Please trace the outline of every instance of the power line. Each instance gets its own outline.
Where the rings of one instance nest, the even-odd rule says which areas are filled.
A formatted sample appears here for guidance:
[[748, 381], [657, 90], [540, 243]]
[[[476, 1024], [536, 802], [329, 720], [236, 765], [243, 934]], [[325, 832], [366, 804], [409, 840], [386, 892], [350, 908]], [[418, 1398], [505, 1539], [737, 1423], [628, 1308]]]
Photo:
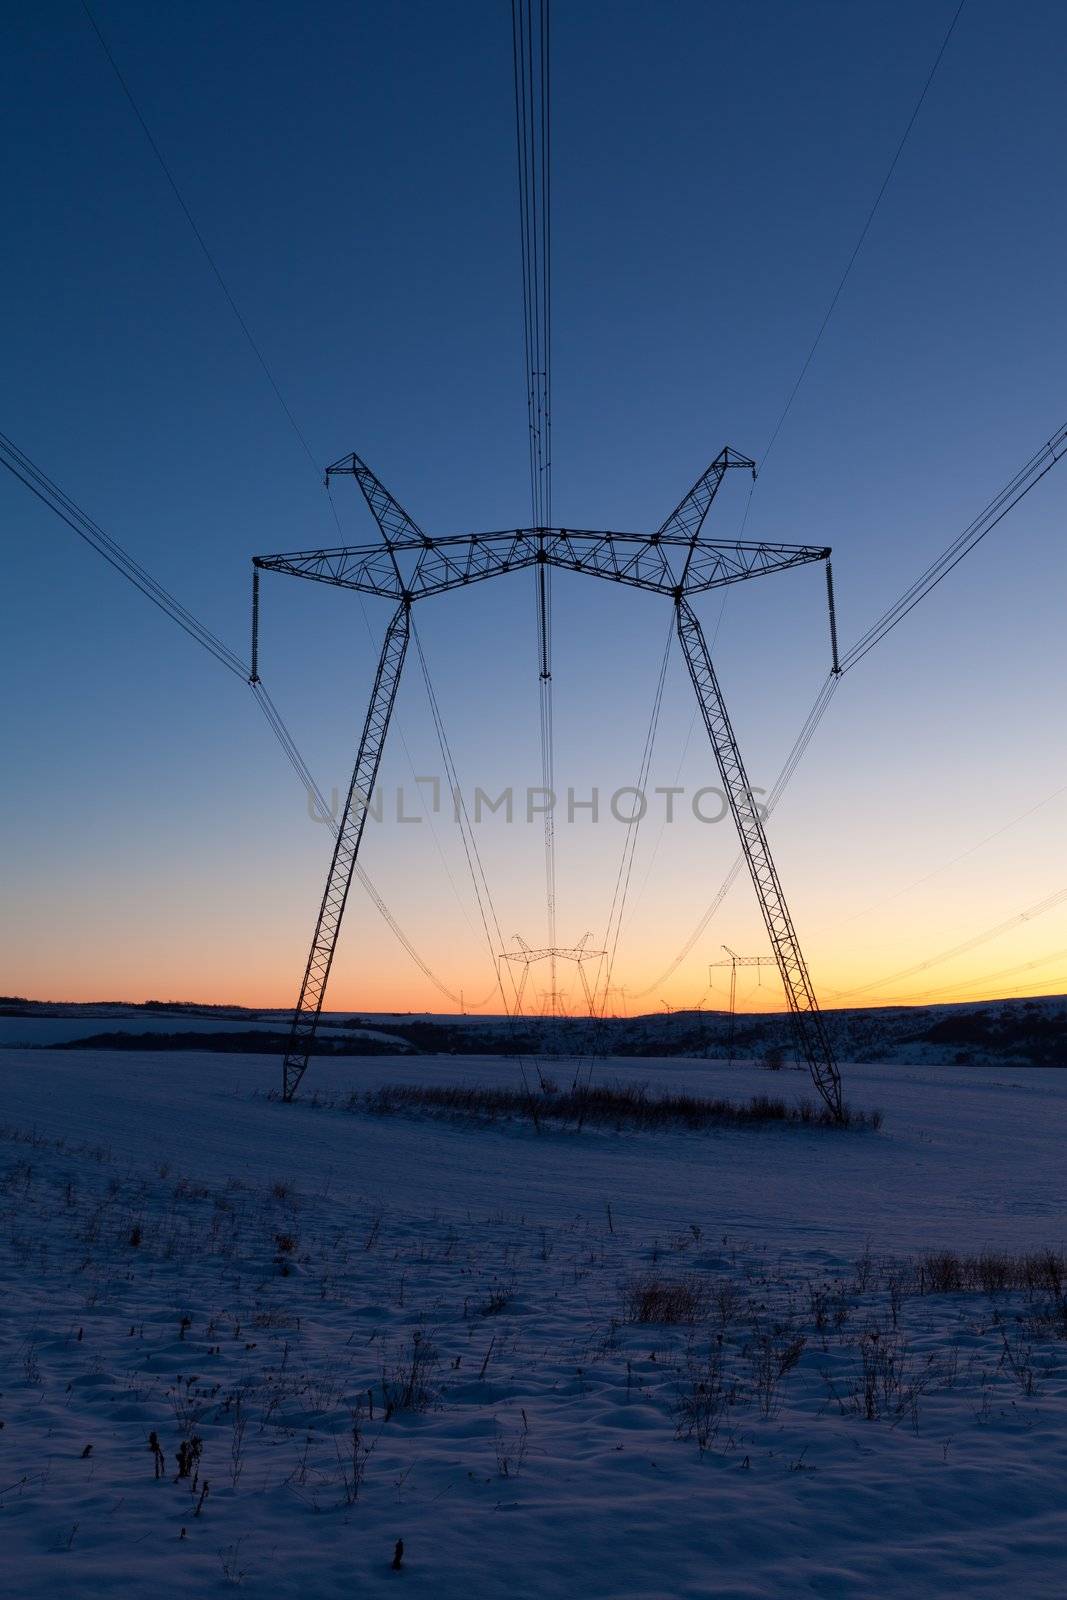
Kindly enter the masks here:
[[[86, 1], [82, 0], [83, 9], [120, 86], [214, 277], [249, 346], [266, 377], [292, 429], [311, 465], [317, 481], [321, 481], [319, 465], [305, 435], [299, 425], [274, 374], [237, 303], [200, 229], [165, 157], [142, 112]], [[404, 947], [442, 994], [459, 1005], [461, 1000], [440, 982], [417, 954], [398, 926], [361, 867], [357, 863], [356, 874]], [[260, 704], [291, 763], [295, 749], [288, 734], [275, 707], [272, 718], [261, 698]], [[462, 908], [432, 817], [427, 812], [427, 819], [448, 880]], [[326, 487], [330, 513], [340, 535], [340, 521], [327, 478]], [[405, 736], [398, 723], [397, 730], [414, 778], [415, 769]], [[307, 773], [308, 793], [317, 797], [315, 805], [325, 806], [313, 780]], [[369, 637], [375, 637], [360, 596], [360, 608]], [[327, 811], [325, 815], [336, 832], [336, 823]]]
[[147, 598], [234, 675], [247, 680], [249, 667], [77, 505], [5, 435], [0, 434], [0, 462], [39, 499]]
[[[531, 508], [534, 528], [542, 529], [551, 523], [551, 313], [550, 150], [551, 140], [549, 0], [512, 0], [512, 31], [523, 314], [523, 351], [528, 420]], [[551, 660], [552, 620], [551, 569], [544, 562], [535, 570], [535, 604], [538, 640], [539, 720], [542, 786], [547, 795], [543, 818], [548, 948], [556, 949], [556, 873], [553, 681]], [[556, 957], [550, 956], [550, 993], [556, 996]]]
[[[879, 189], [810, 347], [775, 425], [760, 462], [760, 470], [764, 469], [779, 434], [789, 414], [814, 358], [893, 176], [911, 132], [921, 110], [963, 9], [966, 0], [960, 0], [901, 137]], [[755, 479], [749, 489], [738, 537], [743, 539], [751, 507], [755, 486]]]
[[[643, 802], [652, 761], [668, 665], [675, 632], [674, 616], [670, 621], [642, 755], [635, 791], [635, 806], [642, 803], [643, 809], [628, 820], [604, 938], [604, 954], [599, 962], [590, 1000], [590, 1011], [595, 1023], [586, 1076], [587, 1085], [591, 1081], [596, 1061], [608, 1054], [605, 1021], [621, 928], [623, 922], [640, 827], [647, 809]], [[603, 973], [603, 992], [597, 1012], [597, 995]], [[574, 1082], [580, 1079], [580, 1066]]]
[[[805, 721], [765, 802], [766, 816], [774, 810], [813, 739], [829, 707], [841, 678], [853, 668], [965, 558], [1004, 518], [1067, 452], [1067, 427], [1066, 423], [1031, 457], [986, 507], [841, 658], [838, 674], [829, 674], [820, 688]], [[641, 999], [665, 983], [685, 960], [715, 915], [744, 865], [743, 856], [737, 856], [718, 891], [677, 957], [647, 988], [633, 993], [632, 998]]]
[[983, 995], [979, 1001], [966, 1001], [961, 1004], [995, 1004], [1005, 999], [1019, 997], [1023, 997], [1036, 1000], [1044, 998], [1063, 998], [1067, 984], [1067, 975], [1061, 975], [1043, 982], [1055, 986], [1047, 990], [1041, 995], [1034, 995], [1032, 983], [1016, 985], [992, 995]]
[[958, 993], [959, 989], [982, 988], [997, 979], [1013, 976], [1023, 972], [1035, 970], [1067, 956], [1067, 948], [1062, 948], [1035, 959], [986, 974], [979, 978], [941, 986], [909, 997], [904, 1003], [909, 1005], [922, 1004], [949, 993]]
[[[514, 1010], [509, 1006], [497, 953], [504, 949], [504, 941], [488, 882], [466, 806], [455, 763], [419, 634], [412, 623], [412, 630], [443, 761], [453, 797], [454, 813], [459, 826], [495, 980], [495, 989], [499, 992], [505, 1016], [510, 1020], [513, 1042], [520, 1014], [519, 993], [510, 963], [506, 963], [514, 994]], [[529, 1085], [524, 1061], [521, 1054], [517, 1056], [518, 1071], [529, 1094]], [[490, 920], [498, 942], [494, 949]]]
[[[764, 804], [764, 815], [770, 816], [801, 759], [812, 740], [836, 690], [837, 680], [830, 675], [824, 683], [792, 748]], [[641, 999], [662, 986], [685, 961], [720, 907], [745, 865], [744, 854], [739, 854], [732, 864], [717, 892], [688, 939], [670, 965], [647, 987], [631, 993], [630, 998]]]
[[[251, 685], [256, 699], [269, 725], [318, 812], [321, 821], [327, 825], [336, 839], [339, 825], [294, 742], [293, 738], [261, 679]], [[449, 990], [423, 959], [406, 935], [362, 866], [356, 862], [355, 875], [402, 947], [431, 983], [448, 999], [458, 1005], [462, 1005], [461, 997]]]
[[[477, 934], [455, 881], [436, 826], [433, 820], [433, 812], [422, 799], [422, 785], [425, 780], [420, 778], [416, 770], [412, 754], [399, 715], [395, 711], [390, 723], [395, 729], [416, 788], [423, 805], [423, 812], [445, 875], [457, 905], [472, 932]], [[355, 596], [368, 636], [377, 649], [376, 639], [362, 594], [356, 591]], [[340, 521], [332, 495], [332, 478], [327, 474], [325, 482], [333, 516], [343, 539]], [[465, 1009], [463, 1001], [449, 991], [441, 989], [447, 996]], [[357, 875], [362, 871], [357, 860], [356, 869]], [[475, 1011], [479, 1009], [479, 1003], [473, 1003]]]
[[1067, 791], [1067, 785], [1061, 785], [1050, 794], [1009, 821], [986, 835], [968, 848], [932, 870], [861, 910], [841, 920], [843, 926], [867, 915], [901, 896], [911, 892], [975, 853], [986, 845], [1030, 817]]
[[[966, 0], [960, 0], [958, 4], [867, 216], [796, 379], [773, 429], [761, 460], [761, 470], [765, 467], [775, 443], [802, 385], [881, 204], [959, 20]], [[822, 685], [803, 728], [787, 758], [775, 786], [779, 797], [811, 741], [832, 699], [837, 676]], [[731, 866], [722, 885], [679, 955], [651, 985], [635, 994], [632, 998], [643, 998], [669, 979], [687, 957], [727, 895], [745, 862], [740, 855]], [[755, 480], [750, 488], [738, 536], [743, 539], [755, 486]], [[769, 798], [766, 809], [769, 816], [775, 801]]]
[[[227, 283], [155, 138], [86, 0], [81, 0], [83, 9], [119, 85], [130, 106], [151, 150], [238, 325], [256, 360], [263, 372], [291, 428], [311, 466], [317, 482], [321, 482], [319, 464], [258, 342], [255, 338]], [[329, 511], [340, 534], [340, 523], [332, 497], [327, 494]]]
[[[661, 709], [666, 675], [675, 631], [674, 618], [672, 614], [660, 667], [637, 780], [634, 788], [636, 805], [641, 804], [643, 809], [628, 821], [604, 938], [604, 948], [608, 952], [604, 978], [604, 992], [601, 1007], [601, 1020], [606, 1006], [626, 904], [640, 828], [647, 809], [647, 803], [644, 799], [648, 776], [651, 765]], [[599, 975], [594, 990], [594, 1000], [599, 982]]]
[[535, 527], [545, 527], [551, 523], [551, 204], [550, 5], [548, 0], [512, 0], [512, 32], [523, 302], [523, 345], [530, 451], [531, 497]]
[[318, 479], [320, 472], [319, 466], [308, 442], [299, 426], [261, 349], [235, 301], [227, 283], [195, 220], [169, 165], [164, 156], [86, 0], [80, 0], [86, 17], [164, 175], [207, 263], [217, 282], [252, 352], [263, 371], [292, 429], [310, 462]]
[[[535, 417], [531, 425], [536, 473], [531, 492], [543, 518], [546, 503], [550, 506], [550, 411], [548, 400], [550, 330], [548, 286], [549, 269], [547, 184], [548, 172], [548, 115], [547, 80], [548, 0], [542, 0], [540, 15], [540, 156], [534, 152], [537, 121], [534, 111], [535, 48], [530, 10], [525, 11], [526, 50], [523, 77], [530, 87], [529, 145], [534, 163], [529, 184], [526, 237], [535, 242], [542, 230], [546, 242], [541, 253], [528, 256], [534, 308], [542, 307], [531, 323], [532, 382], [528, 387]], [[211, 269], [316, 473], [315, 459], [237, 305], [85, 0], [82, 7]], [[56, 512], [174, 620], [231, 671], [240, 674], [244, 664], [129, 557], [131, 571], [118, 564], [105, 545], [95, 540], [69, 516]], [[961, 0], [806, 362], [773, 434], [766, 457], [791, 406], [882, 199], [964, 6]], [[842, 672], [850, 669], [904, 617], [1014, 504], [1014, 500], [940, 571], [933, 568], [864, 637], [842, 661]], [[551, 673], [545, 670], [541, 683], [547, 684], [548, 708], [542, 710], [543, 770], [552, 775]], [[828, 695], [804, 743], [804, 731], [780, 776], [781, 789], [788, 782], [829, 702]], [[554, 917], [554, 858], [548, 868], [550, 915]], [[10, 468], [44, 502], [52, 504], [30, 478]], [[1058, 457], [1054, 454], [1037, 476], [1042, 476]], [[552, 844], [546, 835], [546, 856], [552, 856]], [[543, 619], [550, 616], [547, 599], [542, 608]], [[512, 0], [514, 5], [523, 13], [523, 0]], [[545, 668], [548, 663], [547, 646], [541, 655]]]
[[[805, 378], [874, 220], [954, 32], [966, 0], [960, 0], [894, 153], [884, 178], [828, 305], [815, 337], [775, 426], [761, 461], [762, 471]], [[746, 505], [745, 518], [747, 522], [748, 509]]]
[[867, 630], [841, 658], [840, 669], [842, 674], [850, 670], [894, 629], [999, 523], [1046, 474], [1067, 451], [1067, 423], [1052, 435], [957, 538]]
[[[649, 882], [667, 826], [666, 815], [661, 823], [633, 904], [634, 912], [641, 902]], [[677, 786], [700, 714], [700, 707], [695, 707], [691, 716], [671, 786]], [[731, 591], [731, 587], [725, 587], [722, 592], [719, 610], [709, 642], [709, 653], [714, 654]]]
[[[462, 790], [422, 643], [417, 630], [413, 627], [413, 635], [442, 758], [453, 801], [454, 813], [460, 832], [490, 959], [506, 1014], [510, 1014], [499, 969], [498, 952], [503, 949], [504, 939]], [[493, 931], [497, 939], [494, 946]]]
[[1043, 900], [963, 942], [907, 968], [868, 983], [841, 991], [833, 991], [836, 1000], [859, 994], [911, 977], [966, 953], [1050, 911], [1067, 900], [1067, 886], [1052, 893]]
[[[73, 501], [7, 437], [0, 433], [0, 462], [103, 558], [233, 674], [248, 682], [251, 669]], [[258, 705], [321, 818], [336, 836], [338, 826], [318, 786], [303, 759], [290, 732], [261, 681], [251, 684]], [[462, 1002], [435, 974], [401, 928], [365, 870], [357, 863], [354, 872], [404, 950], [444, 997], [458, 1005]], [[456, 893], [432, 820], [428, 819], [450, 883]], [[227, 297], [251, 343], [251, 335], [227, 290]], [[398, 731], [414, 776], [414, 768], [403, 730]], [[181, 205], [203, 246], [203, 242], [183, 200]], [[360, 606], [369, 633], [373, 634], [364, 607]], [[330, 505], [336, 522], [337, 517], [331, 496]], [[293, 418], [279, 392], [287, 415]], [[297, 434], [307, 447], [298, 427]]]

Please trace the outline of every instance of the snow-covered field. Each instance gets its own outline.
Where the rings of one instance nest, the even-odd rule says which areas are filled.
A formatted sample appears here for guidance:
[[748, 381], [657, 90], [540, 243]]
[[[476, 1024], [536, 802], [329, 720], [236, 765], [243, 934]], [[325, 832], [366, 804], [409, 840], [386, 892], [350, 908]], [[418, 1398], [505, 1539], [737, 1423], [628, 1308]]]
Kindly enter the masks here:
[[[946, 1291], [926, 1253], [1062, 1251], [1067, 1074], [935, 1067], [846, 1068], [849, 1100], [887, 1112], [882, 1133], [773, 1129], [696, 1134], [536, 1132], [315, 1108], [311, 1094], [385, 1082], [511, 1082], [516, 1066], [489, 1058], [324, 1060], [311, 1066], [303, 1104], [268, 1101], [278, 1062], [268, 1057], [6, 1050], [0, 1169], [2, 1594], [32, 1597], [165, 1594], [345, 1597], [398, 1584], [426, 1596], [768, 1597], [1063, 1596], [1067, 1593], [1067, 1321], [1054, 1273], [1031, 1262], [1029, 1288], [1003, 1287], [996, 1262], [964, 1268], [964, 1286]], [[600, 1076], [717, 1093], [806, 1092], [800, 1076], [675, 1060], [609, 1063]], [[188, 1477], [176, 1477], [179, 1445], [199, 1439]], [[157, 1481], [150, 1431], [163, 1448], [165, 1475]], [[401, 1571], [390, 1570], [396, 1539], [406, 1546]]]

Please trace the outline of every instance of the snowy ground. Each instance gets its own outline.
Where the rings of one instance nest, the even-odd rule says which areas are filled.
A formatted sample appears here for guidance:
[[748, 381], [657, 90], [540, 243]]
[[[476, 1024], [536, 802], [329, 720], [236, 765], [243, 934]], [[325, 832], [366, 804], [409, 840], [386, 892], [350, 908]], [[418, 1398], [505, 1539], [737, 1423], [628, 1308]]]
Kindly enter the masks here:
[[[278, 1063], [257, 1057], [7, 1051], [0, 1163], [0, 1268], [3, 1272], [0, 1491], [5, 1538], [0, 1593], [20, 1596], [150, 1594], [340, 1597], [400, 1584], [425, 1596], [763, 1597], [1050, 1596], [1067, 1594], [1067, 1325], [1054, 1286], [939, 1290], [919, 1263], [924, 1251], [1062, 1251], [1067, 1074], [949, 1068], [846, 1068], [849, 1099], [887, 1113], [881, 1134], [771, 1129], [698, 1135], [553, 1132], [373, 1117], [312, 1106], [310, 1094], [389, 1081], [511, 1081], [515, 1065], [484, 1058], [325, 1060], [312, 1066], [303, 1105], [267, 1101]], [[601, 1075], [716, 1092], [805, 1092], [799, 1076], [677, 1060], [611, 1063]], [[194, 1477], [175, 1479], [179, 1444], [202, 1440]], [[149, 1431], [164, 1448], [166, 1477], [156, 1482]], [[659, 1284], [682, 1321], [639, 1320], [662, 1312]], [[402, 1572], [389, 1570], [396, 1538], [406, 1542]]]

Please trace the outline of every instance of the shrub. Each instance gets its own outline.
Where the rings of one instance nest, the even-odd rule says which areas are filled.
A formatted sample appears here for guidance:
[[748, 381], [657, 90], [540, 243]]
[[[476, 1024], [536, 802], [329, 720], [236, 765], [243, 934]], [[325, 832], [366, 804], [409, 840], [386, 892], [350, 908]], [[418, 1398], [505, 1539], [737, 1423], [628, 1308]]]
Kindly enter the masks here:
[[652, 1324], [670, 1324], [693, 1323], [705, 1313], [708, 1305], [708, 1290], [706, 1285], [693, 1274], [671, 1280], [649, 1273], [632, 1278], [624, 1288], [624, 1318], [631, 1323]]
[[431, 1380], [438, 1364], [437, 1351], [421, 1332], [414, 1331], [410, 1353], [390, 1370], [383, 1369], [381, 1381], [386, 1420], [400, 1412], [422, 1413], [430, 1409], [435, 1398]]
[[694, 1439], [702, 1456], [716, 1438], [723, 1420], [736, 1397], [736, 1390], [724, 1378], [722, 1349], [714, 1344], [705, 1360], [697, 1360], [691, 1356], [688, 1362], [684, 1381], [679, 1385], [674, 1411], [677, 1438], [681, 1440]]
[[671, 1092], [651, 1093], [644, 1084], [586, 1085], [562, 1091], [547, 1087], [535, 1095], [521, 1088], [457, 1085], [391, 1085], [383, 1086], [360, 1097], [350, 1095], [344, 1103], [347, 1110], [365, 1109], [376, 1115], [398, 1115], [422, 1112], [432, 1115], [468, 1117], [491, 1123], [502, 1119], [527, 1118], [539, 1126], [543, 1122], [651, 1131], [668, 1131], [679, 1128], [696, 1131], [717, 1127], [793, 1127], [831, 1129], [876, 1130], [883, 1124], [881, 1111], [855, 1111], [846, 1106], [839, 1120], [825, 1106], [806, 1101], [794, 1103], [762, 1093], [741, 1101]]

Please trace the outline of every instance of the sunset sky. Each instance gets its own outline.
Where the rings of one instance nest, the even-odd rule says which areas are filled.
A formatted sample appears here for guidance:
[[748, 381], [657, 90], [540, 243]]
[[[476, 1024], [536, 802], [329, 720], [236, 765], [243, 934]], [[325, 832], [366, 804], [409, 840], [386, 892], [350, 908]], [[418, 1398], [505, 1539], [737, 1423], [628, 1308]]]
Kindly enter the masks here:
[[[529, 514], [510, 22], [506, 0], [287, 8], [98, 2], [95, 16], [319, 467], [356, 449], [430, 533], [524, 526]], [[652, 531], [725, 442], [761, 460], [956, 8], [944, 3], [560, 3], [553, 31], [554, 505], [563, 525]], [[164, 998], [285, 1006], [298, 988], [331, 847], [250, 695], [10, 477], [3, 475], [3, 992], [45, 999]], [[832, 546], [842, 643], [851, 643], [1064, 421], [1063, 71], [1067, 10], [1049, 0], [1013, 7], [969, 0], [840, 301], [750, 501], [745, 537]], [[4, 431], [232, 648], [247, 652], [251, 555], [337, 543], [325, 492], [223, 296], [79, 5], [49, 1], [9, 17], [5, 55]], [[1063, 751], [1066, 466], [1061, 466], [846, 680], [769, 827], [780, 874], [823, 1003], [873, 1004], [1067, 991], [1067, 899], [948, 960], [935, 959], [1066, 890], [1067, 765]], [[602, 943], [626, 829], [606, 815], [613, 790], [635, 783], [671, 617], [668, 601], [575, 576], [556, 575], [554, 653], [557, 787], [601, 794], [601, 821], [558, 819], [559, 940]], [[421, 603], [415, 615], [464, 789], [515, 790], [517, 818], [484, 820], [477, 835], [503, 936], [546, 939], [541, 821], [525, 821], [525, 788], [540, 783], [534, 595], [529, 571]], [[751, 955], [769, 951], [750, 881], [742, 876], [690, 955], [661, 986], [738, 852], [732, 824], [696, 821], [688, 798], [718, 777], [677, 647], [670, 658], [650, 783], [686, 788], [671, 825], [655, 796], [636, 848], [611, 1008], [726, 1003], [722, 944]], [[449, 815], [398, 822], [396, 787], [419, 814], [415, 777], [443, 771], [416, 655], [411, 652], [383, 768], [384, 820], [369, 824], [361, 861], [426, 963], [473, 1008], [501, 1008], [459, 835]], [[264, 579], [260, 671], [322, 788], [345, 792], [389, 605], [269, 573]], [[698, 601], [754, 785], [769, 790], [830, 665], [823, 573], [809, 566]], [[355, 886], [327, 1001], [329, 1009], [449, 1010]], [[736, 538], [751, 488], [741, 473], [725, 483], [706, 531]], [[347, 539], [369, 543], [376, 531], [352, 481], [333, 490]], [[774, 972], [738, 982], [746, 1009], [782, 1005]]]

